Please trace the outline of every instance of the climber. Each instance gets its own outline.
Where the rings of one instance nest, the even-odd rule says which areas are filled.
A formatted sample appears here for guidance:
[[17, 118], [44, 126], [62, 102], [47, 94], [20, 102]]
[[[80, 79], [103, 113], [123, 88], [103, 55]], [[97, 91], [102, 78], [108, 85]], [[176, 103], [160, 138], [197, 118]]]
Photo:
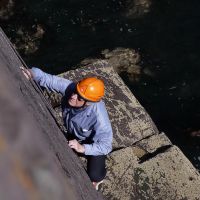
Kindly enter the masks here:
[[66, 79], [56, 76], [48, 74], [37, 68], [27, 69], [21, 67], [23, 73], [27, 79], [34, 79], [39, 85], [44, 87], [51, 91], [60, 93], [63, 95], [62, 108], [64, 124], [67, 130], [67, 135], [69, 147], [73, 149], [78, 153], [84, 154], [87, 159], [87, 172], [92, 182], [94, 187], [98, 190], [98, 186], [103, 180], [106, 174], [105, 162], [106, 156], [112, 149], [112, 138], [113, 136], [111, 124], [106, 110], [104, 102], [101, 100], [104, 95], [104, 85], [103, 81], [95, 77], [86, 78], [76, 83]]

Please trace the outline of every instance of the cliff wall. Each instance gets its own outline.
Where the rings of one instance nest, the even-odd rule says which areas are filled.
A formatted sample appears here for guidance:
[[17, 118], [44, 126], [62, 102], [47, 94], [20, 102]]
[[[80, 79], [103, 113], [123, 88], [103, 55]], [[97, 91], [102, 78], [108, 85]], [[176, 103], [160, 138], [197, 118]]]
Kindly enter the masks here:
[[68, 146], [66, 140], [53, 117], [54, 112], [45, 100], [39, 88], [32, 82], [27, 81], [20, 71], [19, 67], [23, 65], [22, 61], [17, 55], [1, 29], [0, 32], [0, 119], [0, 199], [4, 200], [13, 199], [19, 200], [36, 199], [71, 199], [83, 199], [87, 200], [102, 199], [102, 195], [94, 190], [92, 185], [80, 161]]

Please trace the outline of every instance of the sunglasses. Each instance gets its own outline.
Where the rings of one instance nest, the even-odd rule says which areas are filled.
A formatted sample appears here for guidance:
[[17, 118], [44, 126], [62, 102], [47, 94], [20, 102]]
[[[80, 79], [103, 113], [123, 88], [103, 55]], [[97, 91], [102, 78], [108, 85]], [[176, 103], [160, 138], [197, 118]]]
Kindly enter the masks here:
[[77, 96], [78, 101], [86, 101], [78, 92], [76, 88], [73, 93], [74, 94], [78, 95]]

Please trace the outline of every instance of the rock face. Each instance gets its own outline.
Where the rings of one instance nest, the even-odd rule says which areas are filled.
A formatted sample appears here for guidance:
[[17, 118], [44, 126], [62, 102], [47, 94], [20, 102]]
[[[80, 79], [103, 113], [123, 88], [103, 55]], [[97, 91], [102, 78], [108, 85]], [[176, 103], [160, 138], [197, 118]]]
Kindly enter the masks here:
[[14, 199], [18, 200], [33, 199], [68, 199], [72, 200], [79, 199], [102, 199], [101, 194], [95, 191], [80, 161], [68, 146], [65, 138], [57, 125], [52, 108], [48, 104], [38, 87], [32, 82], [27, 81], [19, 68], [23, 63], [19, 58], [6, 37], [0, 29], [0, 91], [0, 178], [0, 199], [9, 200]]
[[104, 195], [110, 199], [121, 199], [125, 200], [136, 199], [168, 199], [166, 200], [175, 199], [199, 199], [199, 191], [197, 188], [200, 184], [200, 179], [199, 175], [191, 164], [177, 147], [170, 147], [167, 151], [158, 154], [144, 162], [140, 162], [136, 156], [132, 148], [130, 147], [123, 149], [118, 152], [113, 152], [110, 156], [108, 160], [108, 169], [109, 169], [105, 183], [101, 189]]
[[[26, 199], [31, 196], [42, 199], [101, 199], [100, 194], [95, 193], [79, 159], [74, 155], [67, 145], [64, 137], [56, 123], [63, 125], [59, 111], [59, 107], [54, 106], [56, 114], [34, 83], [29, 82], [20, 74], [19, 66], [22, 64], [17, 57], [11, 47], [4, 34], [1, 31], [0, 40], [0, 45], [1, 77], [0, 81], [1, 96], [0, 100], [1, 104], [0, 131], [0, 150], [3, 156], [0, 159], [0, 173], [1, 177], [0, 182], [0, 199], [7, 199]], [[117, 199], [121, 200], [142, 199], [181, 199], [199, 199], [200, 176], [197, 171], [183, 154], [178, 147], [173, 145], [164, 133], [160, 133], [148, 114], [126, 86], [110, 64], [108, 60], [97, 60], [82, 68], [64, 73], [60, 76], [77, 81], [87, 76], [97, 76], [103, 79], [106, 85], [105, 103], [110, 117], [114, 133], [113, 150], [107, 159], [107, 174], [100, 190], [106, 199]], [[51, 102], [58, 103], [61, 97], [55, 95], [50, 97]]]

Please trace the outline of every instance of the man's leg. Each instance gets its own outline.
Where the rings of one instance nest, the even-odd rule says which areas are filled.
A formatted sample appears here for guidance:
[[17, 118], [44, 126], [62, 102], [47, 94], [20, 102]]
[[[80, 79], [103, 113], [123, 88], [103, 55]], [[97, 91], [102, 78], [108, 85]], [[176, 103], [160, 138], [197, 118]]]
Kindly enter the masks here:
[[102, 155], [98, 156], [87, 156], [87, 172], [91, 180], [91, 181], [96, 183], [102, 181], [104, 178], [106, 174], [105, 162], [106, 156], [107, 155]]

